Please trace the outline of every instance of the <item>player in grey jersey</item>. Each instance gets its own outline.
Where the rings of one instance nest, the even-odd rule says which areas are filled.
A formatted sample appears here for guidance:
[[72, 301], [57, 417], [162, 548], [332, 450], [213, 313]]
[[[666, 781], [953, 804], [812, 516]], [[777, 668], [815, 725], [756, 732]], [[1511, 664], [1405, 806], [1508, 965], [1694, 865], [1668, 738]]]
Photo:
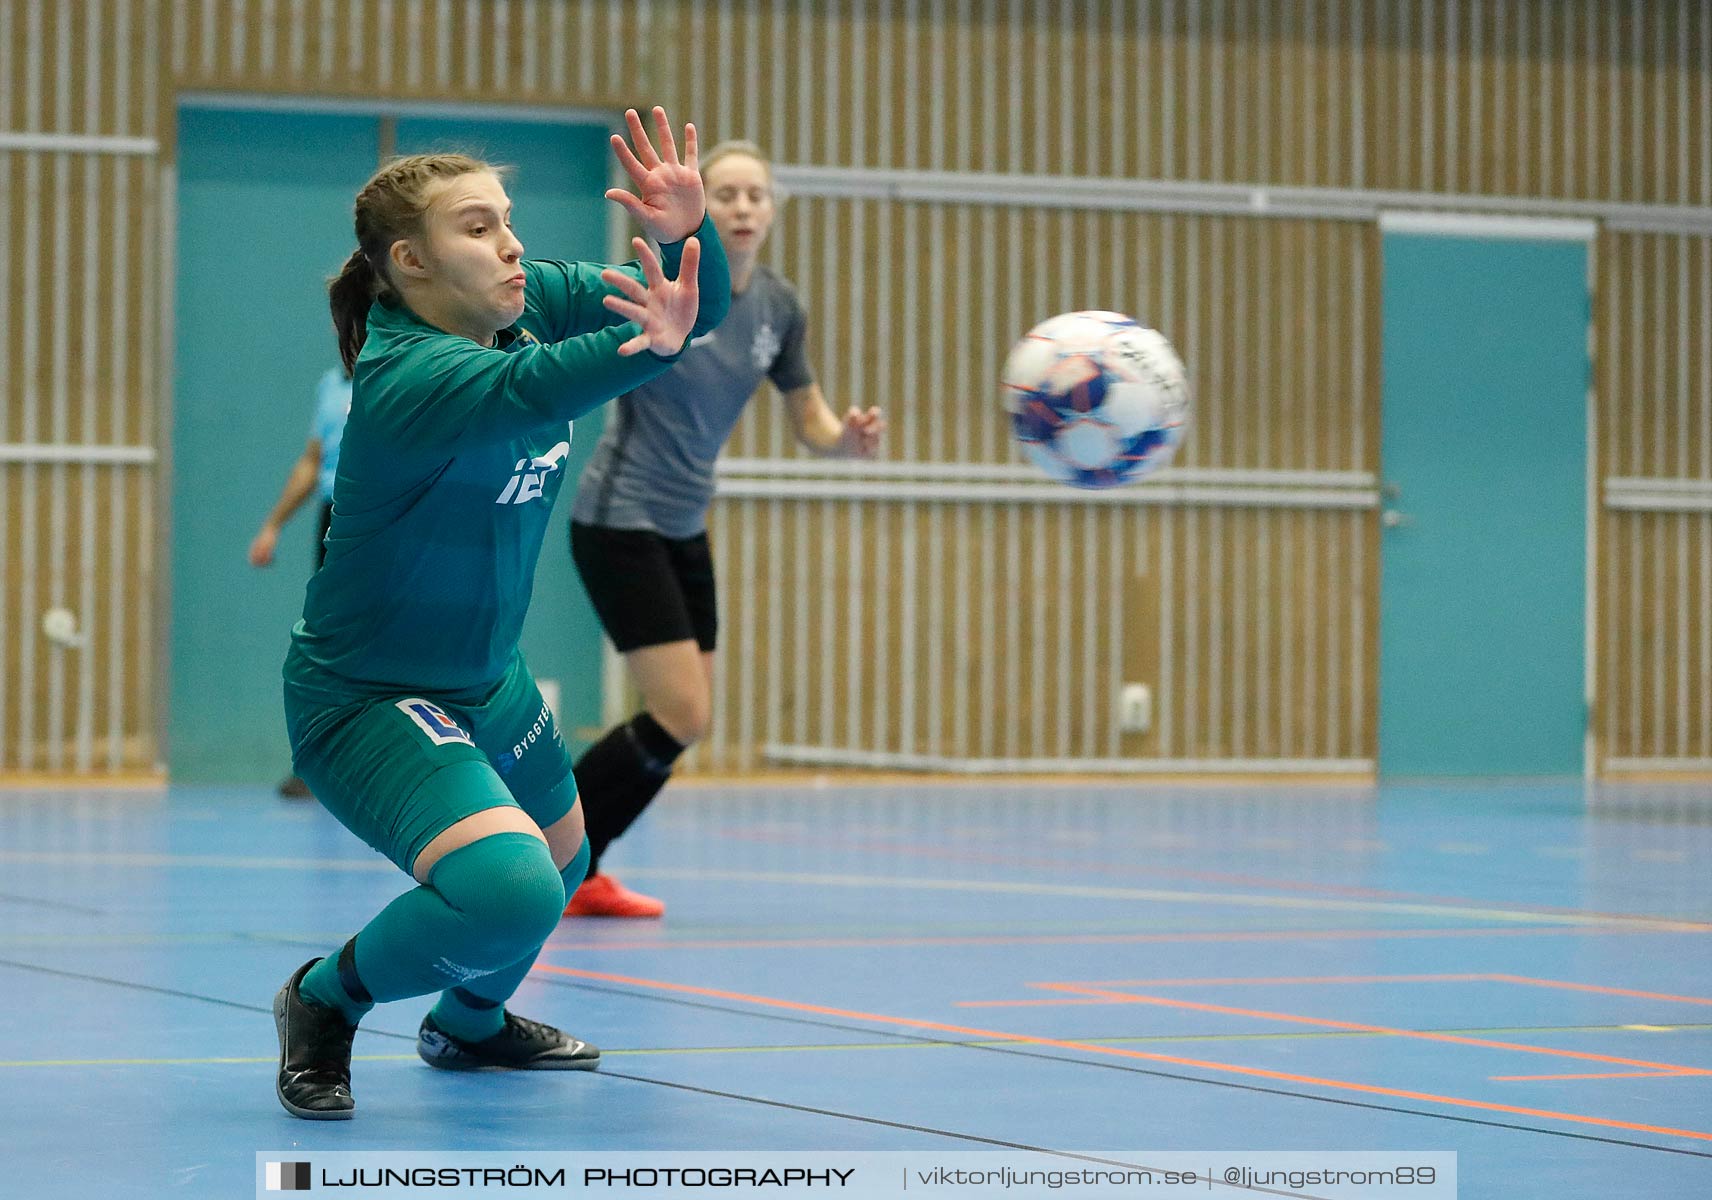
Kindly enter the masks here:
[[849, 408], [840, 419], [823, 398], [805, 354], [806, 314], [790, 283], [756, 260], [776, 215], [771, 165], [752, 142], [724, 142], [702, 158], [707, 207], [729, 257], [733, 295], [729, 313], [717, 331], [693, 341], [671, 371], [620, 397], [580, 481], [570, 523], [572, 555], [595, 609], [643, 699], [643, 710], [611, 730], [576, 762], [575, 774], [585, 813], [592, 857], [587, 878], [568, 901], [566, 915], [652, 917], [663, 913], [662, 901], [631, 891], [600, 870], [601, 856], [658, 794], [683, 750], [706, 735], [711, 719], [713, 654], [717, 631], [714, 574], [705, 521], [715, 484], [715, 459], [764, 377], [783, 395], [798, 441], [820, 455], [872, 457], [886, 425], [879, 408]]

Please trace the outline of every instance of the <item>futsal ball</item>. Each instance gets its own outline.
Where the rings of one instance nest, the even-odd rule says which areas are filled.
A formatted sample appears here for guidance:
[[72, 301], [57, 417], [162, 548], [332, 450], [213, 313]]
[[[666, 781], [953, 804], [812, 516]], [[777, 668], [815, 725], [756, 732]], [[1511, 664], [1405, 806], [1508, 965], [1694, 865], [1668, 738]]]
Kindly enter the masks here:
[[1002, 369], [1002, 385], [1014, 435], [1030, 458], [1052, 478], [1082, 488], [1107, 488], [1139, 479], [1168, 464], [1180, 444], [1189, 414], [1189, 395], [1184, 366], [1170, 343], [1159, 333], [1118, 312], [1082, 311], [1055, 316], [1034, 327], [1013, 347]]

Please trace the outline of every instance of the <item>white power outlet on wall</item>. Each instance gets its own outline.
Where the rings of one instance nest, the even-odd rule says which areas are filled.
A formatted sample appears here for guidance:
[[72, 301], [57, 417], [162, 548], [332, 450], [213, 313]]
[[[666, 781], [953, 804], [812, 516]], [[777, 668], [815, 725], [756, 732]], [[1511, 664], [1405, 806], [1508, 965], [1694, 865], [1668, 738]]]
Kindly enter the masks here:
[[1149, 731], [1152, 723], [1152, 702], [1151, 689], [1148, 685], [1139, 683], [1126, 683], [1121, 688], [1118, 700], [1118, 724], [1120, 732], [1139, 733]]

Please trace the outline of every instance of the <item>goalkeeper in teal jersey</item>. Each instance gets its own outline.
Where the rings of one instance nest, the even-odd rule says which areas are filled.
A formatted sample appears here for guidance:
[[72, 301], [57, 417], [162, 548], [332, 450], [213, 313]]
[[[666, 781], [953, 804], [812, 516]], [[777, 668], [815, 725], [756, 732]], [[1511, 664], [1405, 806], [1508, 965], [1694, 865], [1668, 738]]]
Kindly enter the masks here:
[[706, 213], [693, 126], [686, 127], [682, 162], [663, 110], [654, 109], [658, 150], [633, 110], [613, 147], [639, 192], [608, 191], [661, 247], [658, 258], [637, 238], [638, 260], [621, 268], [524, 260], [499, 171], [465, 155], [418, 155], [386, 165], [356, 197], [357, 250], [328, 289], [343, 360], [353, 372], [353, 398], [338, 465], [325, 566], [314, 577], [284, 665], [286, 719], [296, 770], [330, 812], [417, 881], [334, 954], [303, 965], [273, 1003], [282, 1052], [276, 1094], [290, 1113], [315, 1120], [351, 1117], [350, 1058], [356, 1023], [376, 1002], [441, 993], [419, 1030], [418, 1053], [437, 1068], [589, 1069], [599, 1062], [595, 1047], [505, 1009], [584, 874], [589, 854], [568, 751], [516, 647], [551, 507], [562, 485], [572, 419], [665, 371], [688, 339], [715, 327], [729, 306], [728, 263]]

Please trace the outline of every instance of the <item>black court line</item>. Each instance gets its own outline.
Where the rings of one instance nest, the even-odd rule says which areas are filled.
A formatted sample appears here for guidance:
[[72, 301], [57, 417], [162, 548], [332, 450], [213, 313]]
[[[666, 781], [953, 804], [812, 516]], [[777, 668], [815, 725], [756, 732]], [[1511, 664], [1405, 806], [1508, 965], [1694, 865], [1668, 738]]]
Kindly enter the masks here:
[[[179, 998], [262, 1014], [272, 1017], [271, 1001], [265, 1005], [245, 1003], [188, 991], [167, 988], [104, 976], [70, 971], [0, 957], [0, 965], [47, 975], [88, 982], [101, 983], [126, 989]], [[374, 1036], [414, 1041], [417, 1035], [398, 1033], [363, 1026], [360, 1031]]]
[[[1126, 1065], [1063, 1056], [1017, 1047], [930, 1038], [893, 1031], [746, 1010], [608, 987], [548, 979], [542, 981], [561, 987], [614, 994], [628, 998], [718, 1011], [733, 1015], [886, 1037], [905, 1042], [969, 1049], [1262, 1094], [1457, 1123], [1518, 1131], [1707, 1159], [1712, 1159], [1712, 1153], [1616, 1138], [1332, 1097]], [[0, 958], [0, 966], [197, 1001], [271, 1016], [271, 1006], [249, 1004], [190, 992]], [[415, 1042], [415, 1035], [363, 1027], [362, 1032], [375, 1036]], [[616, 1078], [631, 1078], [694, 1091], [705, 1089], [601, 1071]], [[760, 1103], [776, 1102], [732, 1095]], [[852, 1120], [879, 1120], [851, 1116]]]
[[[600, 1077], [626, 1080], [714, 1097], [877, 1126], [944, 1137], [994, 1147], [1032, 1152], [1054, 1157], [1131, 1170], [1164, 1172], [1167, 1168], [1151, 1168], [1143, 1164], [1077, 1154], [1024, 1143], [941, 1129], [936, 1127], [885, 1119], [782, 1101], [600, 1069]], [[1309, 1200], [1328, 1200], [1310, 1194], [1286, 1191], [1209, 1179], [1209, 1189], [1215, 1183], [1231, 1190]]]
[[[761, 1105], [936, 1135], [948, 1138], [1139, 1170], [1149, 1169], [1143, 1165], [1093, 1158], [1050, 1149], [925, 1126], [900, 1123], [862, 1115], [815, 1108], [734, 1093], [722, 1092], [691, 1085], [602, 1070], [600, 1076], [643, 1083]], [[0, 965], [49, 975], [186, 999], [247, 1011], [271, 1015], [271, 1006], [252, 1005], [194, 993], [85, 973], [73, 972], [0, 958]], [[1256, 1193], [1311, 1200], [1326, 1200], [1307, 1194], [1219, 1183], [1223, 1186]], [[415, 1036], [364, 1028], [366, 1033], [414, 1041]]]
[[1712, 1159], [1712, 1153], [1625, 1139], [1342, 1098], [1228, 1080], [1218, 1080], [1163, 1070], [1054, 1054], [1040, 1050], [973, 1040], [950, 1040], [768, 1012], [757, 1012], [735, 1007], [558, 979], [543, 980], [556, 986], [613, 994], [630, 998], [704, 1009], [753, 1018], [860, 1033], [870, 1037], [889, 1037], [900, 1041], [989, 1052], [1209, 1086], [1368, 1110], [1580, 1140], [1700, 1158]]
[[107, 916], [107, 910], [99, 908], [73, 904], [68, 902], [4, 893], [0, 893], [0, 903], [5, 903], [46, 908], [92, 916]]

